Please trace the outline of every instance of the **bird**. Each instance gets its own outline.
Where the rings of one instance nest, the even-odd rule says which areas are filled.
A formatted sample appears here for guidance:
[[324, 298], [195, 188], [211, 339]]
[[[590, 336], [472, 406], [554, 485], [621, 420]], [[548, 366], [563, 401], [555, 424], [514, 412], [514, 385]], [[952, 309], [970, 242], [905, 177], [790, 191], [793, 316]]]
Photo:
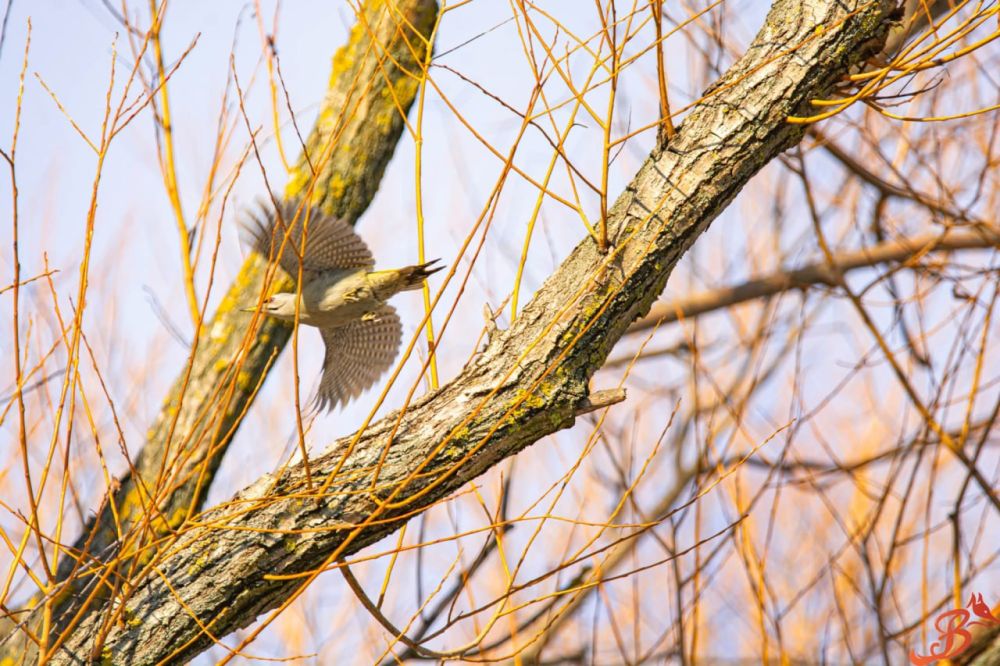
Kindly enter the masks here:
[[[352, 400], [371, 387], [392, 364], [398, 352], [402, 335], [402, 326], [395, 308], [386, 301], [399, 292], [420, 289], [428, 277], [444, 267], [434, 265], [439, 259], [398, 269], [375, 271], [373, 255], [363, 240], [345, 220], [302, 205], [300, 201], [288, 199], [274, 205], [275, 199], [260, 201], [258, 207], [249, 211], [243, 226], [252, 249], [297, 280], [301, 269], [301, 283], [296, 291], [275, 293], [262, 302], [260, 312], [268, 317], [317, 327], [325, 345], [322, 375], [312, 403], [320, 410], [331, 410]], [[244, 311], [255, 312], [258, 308], [245, 308]]]

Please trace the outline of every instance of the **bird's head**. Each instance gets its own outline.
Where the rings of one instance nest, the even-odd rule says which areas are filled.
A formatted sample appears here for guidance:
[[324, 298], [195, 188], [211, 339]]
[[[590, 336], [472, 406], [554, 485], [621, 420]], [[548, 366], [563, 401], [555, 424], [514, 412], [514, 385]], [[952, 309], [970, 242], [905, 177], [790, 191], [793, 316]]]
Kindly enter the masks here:
[[[261, 312], [266, 315], [279, 319], [287, 321], [294, 321], [295, 317], [295, 294], [282, 292], [273, 295], [266, 299], [261, 306]], [[257, 308], [250, 308], [243, 310], [249, 312], [254, 312]]]

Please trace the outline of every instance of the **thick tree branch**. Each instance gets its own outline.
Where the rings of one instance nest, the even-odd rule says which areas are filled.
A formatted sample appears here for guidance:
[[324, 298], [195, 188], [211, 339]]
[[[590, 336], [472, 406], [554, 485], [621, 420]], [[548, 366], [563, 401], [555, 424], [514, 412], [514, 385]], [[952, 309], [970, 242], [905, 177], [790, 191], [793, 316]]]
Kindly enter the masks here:
[[[787, 116], [807, 112], [809, 100], [826, 95], [851, 65], [880, 48], [892, 3], [887, 0], [777, 0], [752, 46], [689, 115], [668, 146], [656, 148], [610, 211], [607, 221], [611, 251], [603, 254], [589, 237], [576, 248], [528, 304], [509, 330], [499, 333], [454, 381], [356, 435], [339, 441], [311, 463], [312, 478], [327, 480], [320, 493], [307, 491], [302, 465], [261, 479], [228, 503], [190, 522], [163, 553], [147, 565], [138, 586], [116, 611], [123, 620], [108, 630], [99, 656], [112, 663], [145, 664], [188, 659], [229, 633], [295, 597], [315, 575], [394, 531], [404, 522], [501, 461], [548, 434], [570, 426], [588, 397], [588, 381], [635, 318], [647, 311], [680, 257], [762, 166], [801, 139], [804, 128], [786, 122]], [[94, 636], [105, 614], [86, 617], [54, 656], [53, 664], [77, 663], [93, 654]]]

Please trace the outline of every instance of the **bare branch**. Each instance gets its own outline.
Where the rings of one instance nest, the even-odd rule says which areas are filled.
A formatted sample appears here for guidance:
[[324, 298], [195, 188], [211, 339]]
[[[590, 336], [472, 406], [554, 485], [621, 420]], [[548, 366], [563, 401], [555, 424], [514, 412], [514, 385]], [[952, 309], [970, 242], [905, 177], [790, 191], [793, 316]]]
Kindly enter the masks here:
[[[659, 325], [695, 317], [745, 302], [773, 296], [787, 291], [819, 285], [834, 286], [838, 283], [834, 272], [825, 260], [794, 269], [778, 271], [731, 287], [711, 290], [675, 301], [656, 304], [647, 315], [633, 324], [629, 332], [644, 331]], [[939, 234], [928, 234], [912, 238], [883, 242], [872, 247], [835, 254], [834, 260], [837, 270], [844, 273], [885, 263], [900, 262], [907, 264], [918, 261], [928, 253], [969, 249], [985, 249], [1000, 246], [1000, 232], [990, 227], [972, 230], [949, 230]]]

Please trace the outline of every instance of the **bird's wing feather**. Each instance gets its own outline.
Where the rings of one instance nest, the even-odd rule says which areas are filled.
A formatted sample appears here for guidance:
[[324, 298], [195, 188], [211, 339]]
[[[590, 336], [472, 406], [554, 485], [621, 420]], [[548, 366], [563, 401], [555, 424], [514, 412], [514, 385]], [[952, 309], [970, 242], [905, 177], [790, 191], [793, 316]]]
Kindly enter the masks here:
[[296, 201], [280, 202], [280, 216], [270, 201], [261, 200], [259, 209], [250, 213], [244, 227], [251, 240], [253, 249], [272, 261], [276, 261], [292, 277], [298, 277], [302, 239], [303, 222], [308, 214], [309, 219], [306, 225], [306, 240], [301, 262], [306, 281], [316, 273], [331, 270], [357, 268], [371, 268], [375, 265], [372, 253], [351, 225], [339, 218], [323, 214], [317, 210], [303, 209], [296, 215], [299, 205]]
[[392, 306], [384, 305], [375, 311], [375, 319], [355, 321], [340, 327], [319, 329], [326, 347], [323, 372], [315, 400], [320, 409], [331, 409], [356, 397], [372, 386], [393, 363], [401, 341], [402, 329], [398, 315]]

